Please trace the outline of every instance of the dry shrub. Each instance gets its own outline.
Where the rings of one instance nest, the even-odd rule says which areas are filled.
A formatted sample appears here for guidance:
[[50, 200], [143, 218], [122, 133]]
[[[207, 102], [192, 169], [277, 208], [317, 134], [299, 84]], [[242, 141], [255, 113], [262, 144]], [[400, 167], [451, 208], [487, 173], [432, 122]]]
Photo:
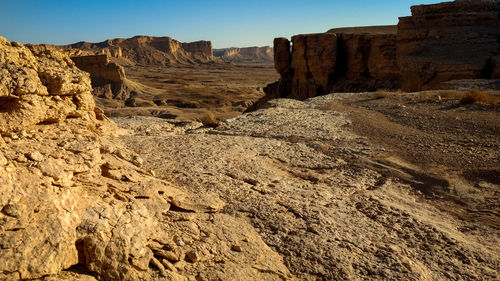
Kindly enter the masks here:
[[201, 121], [203, 125], [209, 127], [213, 127], [213, 128], [217, 127], [219, 123], [215, 117], [214, 113], [210, 111], [207, 111], [200, 119], [200, 123]]
[[372, 95], [373, 99], [382, 99], [388, 97], [388, 92], [384, 90], [378, 90]]
[[496, 105], [500, 103], [500, 99], [490, 96], [489, 94], [484, 91], [483, 91], [475, 89], [466, 93], [460, 98], [460, 102], [464, 104], [470, 104], [475, 103], [491, 105]]
[[452, 90], [449, 90], [445, 91], [439, 91], [438, 95], [443, 98], [448, 99], [459, 99], [463, 97], [464, 93], [463, 91]]

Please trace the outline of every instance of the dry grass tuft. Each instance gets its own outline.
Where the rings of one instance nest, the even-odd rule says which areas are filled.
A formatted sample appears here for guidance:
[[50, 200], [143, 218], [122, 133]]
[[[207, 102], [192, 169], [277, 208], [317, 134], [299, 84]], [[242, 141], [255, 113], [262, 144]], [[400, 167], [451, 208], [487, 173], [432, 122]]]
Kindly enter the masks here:
[[475, 89], [466, 93], [460, 98], [460, 102], [463, 104], [469, 104], [476, 103], [490, 105], [496, 105], [500, 104], [500, 100], [497, 98], [493, 97], [484, 91], [483, 91]]
[[200, 120], [204, 126], [208, 127], [212, 127], [214, 128], [218, 126], [219, 124], [218, 120], [215, 117], [214, 113], [210, 111], [207, 111], [204, 116], [201, 117]]
[[373, 92], [372, 98], [375, 99], [382, 99], [388, 97], [389, 93], [387, 91], [383, 90], [377, 90], [374, 94]]

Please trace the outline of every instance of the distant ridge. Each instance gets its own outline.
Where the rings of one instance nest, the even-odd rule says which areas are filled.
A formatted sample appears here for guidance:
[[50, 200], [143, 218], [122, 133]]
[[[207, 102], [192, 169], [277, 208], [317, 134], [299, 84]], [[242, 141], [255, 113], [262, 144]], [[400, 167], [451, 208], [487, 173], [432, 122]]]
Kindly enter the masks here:
[[273, 60], [274, 54], [272, 48], [268, 46], [258, 47], [232, 48], [214, 49], [214, 56], [226, 62], [241, 63], [267, 63], [271, 64], [275, 61]]
[[123, 59], [120, 63], [125, 64], [130, 63], [134, 64], [155, 65], [189, 64], [210, 63], [218, 60], [213, 56], [212, 45], [211, 41], [199, 41], [187, 43], [182, 43], [170, 37], [164, 37], [142, 36], [143, 35], [130, 38], [121, 38], [106, 40], [102, 42], [94, 43], [84, 42], [84, 41], [58, 47], [70, 55], [85, 55], [106, 54], [115, 59]]

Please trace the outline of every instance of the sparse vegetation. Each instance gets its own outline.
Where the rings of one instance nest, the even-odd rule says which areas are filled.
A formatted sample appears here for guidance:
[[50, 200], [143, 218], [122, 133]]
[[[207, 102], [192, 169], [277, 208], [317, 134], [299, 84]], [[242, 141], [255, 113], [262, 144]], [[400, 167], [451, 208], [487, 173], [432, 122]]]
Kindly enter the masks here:
[[373, 99], [382, 99], [388, 97], [389, 94], [388, 93], [386, 90], [378, 90], [374, 93], [373, 94]]
[[204, 126], [208, 127], [212, 127], [214, 128], [218, 126], [219, 124], [218, 120], [215, 117], [214, 113], [210, 111], [208, 111], [200, 118], [200, 122], [202, 122]]
[[476, 89], [475, 89], [466, 93], [460, 98], [460, 102], [464, 104], [470, 104], [475, 103], [491, 105], [496, 105], [500, 104], [500, 99], [494, 97], [484, 91]]
[[448, 90], [425, 92], [421, 92], [420, 97], [425, 100], [434, 100], [438, 101], [447, 100], [458, 100], [462, 104], [473, 104], [496, 105], [500, 105], [500, 98], [499, 98], [484, 90], [474, 89], [469, 91], [453, 90]]

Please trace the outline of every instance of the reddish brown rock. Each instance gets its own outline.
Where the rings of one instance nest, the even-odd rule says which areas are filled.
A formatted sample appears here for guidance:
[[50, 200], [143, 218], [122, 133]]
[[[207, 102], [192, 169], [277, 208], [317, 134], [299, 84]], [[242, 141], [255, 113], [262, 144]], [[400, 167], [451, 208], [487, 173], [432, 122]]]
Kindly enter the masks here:
[[185, 51], [190, 53], [195, 57], [200, 57], [204, 59], [211, 59], [213, 58], [213, 54], [212, 43], [209, 41], [195, 41], [197, 42], [183, 43], [182, 42], [182, 47]]
[[128, 81], [126, 78], [124, 68], [116, 63], [109, 60], [109, 55], [103, 54], [101, 55], [95, 55], [72, 57], [71, 58], [75, 63], [78, 68], [89, 73], [91, 78], [94, 96], [106, 99], [116, 99], [121, 101], [125, 101], [129, 99], [132, 91]]
[[282, 79], [287, 76], [290, 70], [291, 52], [290, 54], [291, 48], [289, 39], [283, 38], [274, 38], [274, 64], [277, 71], [281, 76]]
[[328, 88], [330, 75], [334, 73], [337, 57], [337, 37], [335, 34], [324, 33], [320, 34], [299, 35], [292, 37], [293, 49], [291, 57], [291, 70], [293, 71], [292, 86], [292, 96], [300, 99], [312, 97], [325, 92]]
[[[303, 99], [332, 92], [373, 91], [379, 89], [402, 89], [406, 91], [414, 91], [437, 88], [447, 81], [465, 79], [498, 79], [500, 75], [500, 2], [495, 0], [481, 0], [475, 1], [464, 0], [431, 5], [412, 6], [412, 16], [400, 18], [399, 26], [383, 26], [340, 28], [330, 30], [326, 34], [309, 34], [292, 37], [293, 45], [291, 55], [285, 38], [276, 38], [275, 43], [275, 67], [282, 77], [278, 82], [268, 85], [265, 89], [266, 95], [249, 110], [257, 108], [270, 99], [280, 97]], [[336, 41], [330, 40], [326, 36], [336, 37]]]
[[500, 79], [500, 55], [496, 55], [498, 56], [492, 58], [491, 61], [492, 69], [491, 78], [494, 79]]
[[200, 41], [189, 43], [182, 43], [170, 37], [136, 36], [128, 39], [121, 38], [108, 40], [97, 43], [79, 42], [71, 45], [58, 47], [67, 53], [73, 55], [87, 55], [106, 54], [114, 58], [119, 58], [133, 64], [163, 65], [182, 64], [204, 63], [214, 61], [212, 50], [212, 45], [210, 41]]
[[400, 18], [398, 26], [398, 62], [400, 66], [403, 80], [403, 89], [407, 91], [414, 91], [433, 88], [441, 82], [459, 79], [469, 79], [492, 78], [492, 57], [500, 53], [500, 43], [498, 39], [500, 35], [500, 2], [496, 1], [462, 1], [448, 2], [432, 5], [423, 5], [411, 7], [412, 16]]
[[395, 27], [389, 26], [380, 27], [372, 27], [333, 29], [326, 33], [299, 35], [292, 38], [293, 47], [290, 54], [290, 42], [285, 38], [276, 38], [274, 42], [275, 58], [275, 67], [281, 78], [278, 82], [268, 85], [264, 90], [267, 95], [248, 110], [256, 109], [271, 98], [284, 97], [299, 99], [304, 99], [328, 93], [332, 91], [358, 91], [375, 90], [381, 88], [391, 89], [400, 87], [399, 72], [396, 57], [396, 42]]
[[110, 61], [108, 55], [93, 55], [89, 56], [70, 57], [75, 63], [77, 67], [91, 74], [92, 85], [97, 86], [111, 82], [118, 82], [122, 81], [125, 77], [125, 72], [123, 68], [119, 65], [115, 63]]

